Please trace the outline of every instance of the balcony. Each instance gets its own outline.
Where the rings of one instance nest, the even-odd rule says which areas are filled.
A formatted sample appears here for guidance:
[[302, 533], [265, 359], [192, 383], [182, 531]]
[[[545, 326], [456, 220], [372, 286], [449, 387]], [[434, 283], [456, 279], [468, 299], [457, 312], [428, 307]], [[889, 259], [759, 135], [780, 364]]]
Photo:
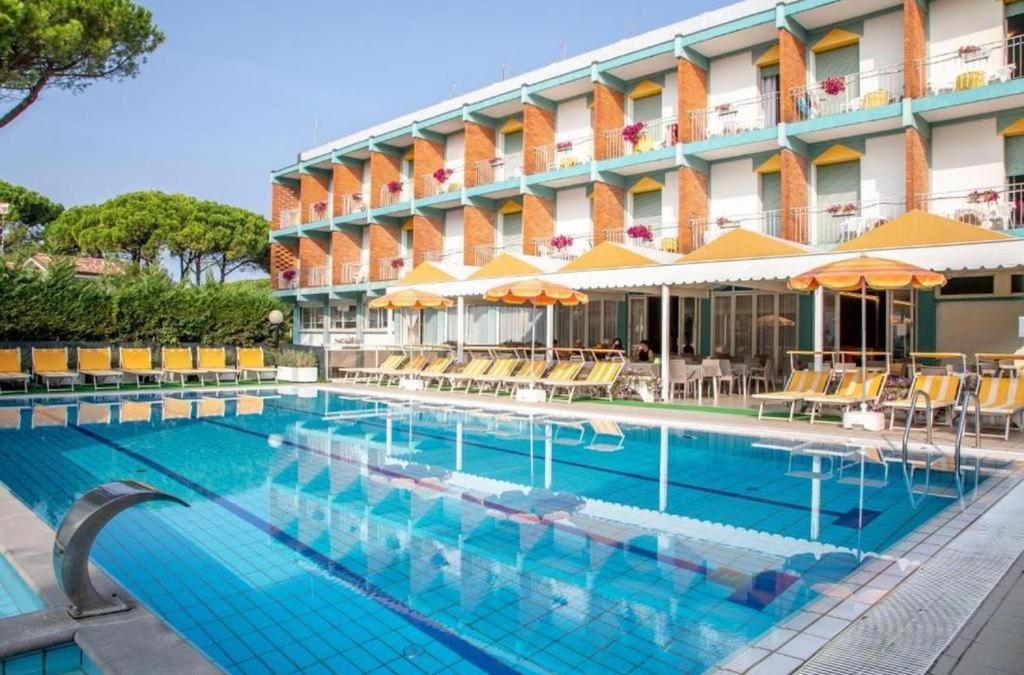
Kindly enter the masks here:
[[916, 207], [938, 215], [994, 230], [1004, 230], [1018, 228], [1024, 226], [1024, 216], [1021, 211], [1024, 204], [1024, 184], [991, 188], [979, 188], [971, 190], [917, 195]]
[[518, 178], [523, 175], [523, 152], [508, 153], [503, 156], [487, 160], [480, 160], [474, 163], [472, 168], [474, 180], [474, 185], [479, 186]]
[[367, 211], [368, 203], [368, 196], [358, 193], [353, 194], [343, 195], [341, 203], [341, 207], [339, 215], [343, 216]]
[[704, 109], [690, 112], [689, 116], [692, 140], [697, 141], [738, 134], [750, 131], [771, 128], [780, 122], [779, 99], [778, 93], [772, 94], [739, 101], [721, 104]]
[[906, 203], [901, 199], [882, 198], [884, 199], [836, 204], [827, 204], [812, 208], [798, 208], [793, 210], [792, 232], [788, 238], [804, 243], [820, 246], [834, 245], [854, 238], [904, 213]]
[[563, 140], [556, 143], [537, 147], [533, 149], [531, 173], [542, 173], [570, 168], [589, 163], [594, 159], [594, 140], [592, 136], [586, 135], [571, 139]]
[[532, 242], [538, 256], [558, 260], [570, 261], [589, 251], [593, 246], [593, 235], [577, 235], [557, 234], [549, 237], [535, 237]]
[[284, 229], [294, 227], [300, 225], [300, 219], [301, 211], [297, 208], [285, 209], [279, 212], [277, 223], [277, 229]]
[[307, 267], [303, 269], [303, 282], [302, 287], [307, 288], [320, 288], [330, 286], [330, 281], [329, 268], [325, 266], [315, 266], [311, 267]]
[[422, 193], [424, 197], [432, 197], [448, 193], [458, 193], [464, 185], [464, 166], [460, 163], [449, 165], [436, 171], [432, 175], [422, 176]]
[[781, 237], [781, 210], [771, 210], [757, 213], [690, 219], [691, 231], [690, 251], [694, 250], [712, 241], [726, 232], [737, 228], [741, 228], [777, 237]]
[[971, 89], [1022, 77], [1022, 67], [1024, 63], [1024, 36], [1016, 36], [1007, 40], [978, 45], [964, 44], [956, 51], [937, 55], [915, 62], [915, 74], [922, 90], [927, 96]]
[[618, 158], [627, 155], [640, 154], [675, 145], [679, 140], [677, 116], [671, 116], [663, 118], [628, 124], [622, 129], [615, 129], [604, 132], [603, 139], [606, 159]]
[[605, 230], [603, 234], [605, 241], [648, 248], [665, 252], [679, 253], [679, 241], [678, 222], [664, 222], [659, 218], [645, 218], [642, 223], [635, 223], [631, 226], [624, 229], [615, 229]]
[[369, 268], [368, 263], [362, 262], [355, 262], [353, 263], [343, 263], [341, 270], [341, 278], [338, 282], [343, 285], [367, 283], [368, 279]]
[[487, 244], [475, 246], [473, 252], [474, 265], [478, 266], [482, 266], [488, 263], [500, 254], [506, 252], [520, 254], [523, 252], [523, 236], [506, 236], [500, 244], [491, 245]]
[[901, 100], [903, 93], [903, 80], [904, 72], [902, 64], [898, 64], [865, 72], [830, 78], [812, 85], [795, 88], [790, 92], [796, 113], [797, 119], [801, 121], [848, 112], [881, 107]]
[[379, 203], [380, 207], [388, 207], [410, 201], [412, 198], [412, 188], [413, 184], [411, 179], [392, 180], [379, 188]]
[[329, 204], [327, 200], [321, 200], [309, 205], [307, 209], [307, 223], [313, 223], [321, 221], [327, 218], [329, 211]]
[[382, 281], [395, 281], [404, 277], [412, 268], [412, 256], [395, 256], [397, 257], [385, 258], [378, 261], [379, 267], [379, 279]]
[[278, 290], [292, 290], [298, 288], [300, 276], [298, 267], [280, 271], [276, 276], [276, 283], [275, 288]]

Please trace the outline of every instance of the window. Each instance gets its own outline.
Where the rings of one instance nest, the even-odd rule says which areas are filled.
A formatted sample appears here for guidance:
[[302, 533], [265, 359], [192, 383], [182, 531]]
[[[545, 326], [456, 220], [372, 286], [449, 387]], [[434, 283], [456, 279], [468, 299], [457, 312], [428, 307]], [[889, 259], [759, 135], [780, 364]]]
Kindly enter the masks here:
[[966, 277], [948, 278], [945, 286], [941, 287], [940, 294], [943, 296], [960, 295], [990, 295], [994, 293], [994, 276], [970, 276]]
[[356, 329], [357, 323], [356, 307], [353, 305], [333, 305], [331, 309], [331, 330], [343, 330], [348, 331]]
[[660, 189], [632, 195], [632, 218], [634, 224], [659, 225], [661, 220], [662, 202]]
[[300, 307], [300, 325], [302, 330], [322, 330], [323, 326], [323, 308], [312, 306], [310, 307]]
[[662, 106], [662, 98], [660, 93], [633, 100], [633, 122], [642, 122], [647, 123], [659, 120], [661, 118]]
[[388, 322], [387, 309], [371, 309], [364, 305], [364, 316], [366, 316], [366, 330], [383, 330], [387, 328]]
[[1024, 274], [1013, 274], [1011, 277], [1011, 285], [1010, 292], [1013, 294], [1017, 294], [1024, 293]]

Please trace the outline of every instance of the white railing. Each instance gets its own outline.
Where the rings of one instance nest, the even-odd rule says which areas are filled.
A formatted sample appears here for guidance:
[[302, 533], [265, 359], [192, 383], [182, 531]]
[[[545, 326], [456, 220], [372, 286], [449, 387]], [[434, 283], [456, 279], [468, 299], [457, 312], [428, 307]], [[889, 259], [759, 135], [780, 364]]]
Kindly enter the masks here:
[[366, 283], [368, 280], [368, 263], [357, 262], [355, 263], [343, 263], [341, 270], [341, 275], [340, 284], [353, 284]]
[[782, 221], [781, 210], [770, 210], [756, 213], [733, 215], [716, 215], [709, 217], [692, 218], [690, 222], [691, 228], [691, 251], [709, 243], [723, 234], [733, 229], [742, 228], [776, 237], [782, 236]]
[[368, 195], [357, 193], [343, 195], [341, 202], [341, 210], [339, 215], [347, 215], [365, 211], [368, 207]]
[[1024, 36], [1016, 36], [1006, 40], [977, 45], [963, 44], [955, 51], [939, 54], [915, 62], [915, 75], [918, 79], [921, 91], [928, 95], [971, 89], [993, 83], [1003, 82], [1024, 76]]
[[446, 165], [444, 168], [447, 176], [446, 180], [440, 181], [433, 175], [427, 175], [422, 177], [422, 188], [424, 197], [431, 197], [442, 194], [449, 193], [458, 193], [464, 187], [464, 168], [462, 163]]
[[533, 160], [532, 173], [538, 173], [566, 169], [591, 162], [594, 157], [594, 140], [592, 135], [586, 135], [571, 139], [562, 140], [555, 143], [537, 147], [533, 149]]
[[379, 206], [384, 207], [391, 206], [412, 200], [412, 181], [409, 179], [402, 179], [393, 181], [379, 187]]
[[393, 257], [379, 260], [379, 279], [382, 281], [394, 281], [402, 278], [412, 269], [412, 258], [409, 256], [397, 256]]
[[858, 110], [875, 108], [899, 101], [903, 95], [903, 83], [904, 71], [902, 63], [894, 65], [839, 77], [830, 78], [814, 84], [792, 89], [790, 93], [792, 97], [795, 113], [798, 120], [804, 120]]
[[1003, 230], [1021, 227], [1024, 223], [1024, 216], [1021, 211], [1024, 206], [1024, 184], [991, 188], [980, 188], [969, 190], [918, 195], [916, 199], [917, 208], [949, 218], [990, 229]]
[[679, 241], [679, 230], [677, 222], [664, 222], [660, 216], [656, 218], [646, 218], [628, 227], [604, 230], [603, 235], [605, 241], [626, 244], [668, 252], [676, 253], [680, 252]]
[[792, 228], [791, 239], [813, 245], [831, 245], [852, 239], [904, 213], [906, 209], [904, 200], [895, 198], [882, 198], [882, 199], [819, 205], [813, 208], [793, 208]]
[[[679, 142], [678, 123], [676, 115], [640, 123], [628, 123], [621, 129], [608, 130], [604, 132], [604, 159], [615, 158], [630, 154], [639, 154], [674, 145]], [[643, 124], [636, 133], [634, 142], [628, 141], [624, 132], [636, 124]]]
[[574, 259], [593, 248], [593, 235], [555, 235], [548, 237], [535, 237], [532, 241], [538, 256], [566, 261]]
[[316, 288], [325, 287], [330, 285], [329, 274], [329, 269], [325, 266], [309, 267], [304, 269], [304, 282], [303, 286], [309, 288]]
[[777, 125], [780, 121], [779, 97], [776, 93], [728, 103], [723, 103], [700, 110], [696, 110], [689, 113], [691, 132], [694, 141], [768, 128]]
[[486, 160], [480, 160], [474, 163], [473, 167], [474, 185], [479, 186], [514, 179], [523, 175], [523, 152], [516, 152]]
[[299, 287], [300, 272], [299, 267], [297, 267], [279, 272], [277, 276], [277, 283], [276, 288], [280, 290], [295, 289]]
[[307, 222], [312, 223], [327, 219], [329, 212], [329, 204], [327, 200], [322, 200], [309, 205], [307, 211]]
[[291, 209], [284, 209], [279, 212], [277, 225], [279, 230], [280, 229], [288, 228], [300, 225], [301, 210], [297, 208], [293, 208]]
[[523, 251], [523, 236], [505, 236], [501, 243], [497, 243], [493, 245], [485, 244], [475, 246], [473, 251], [474, 257], [474, 265], [481, 266], [488, 263], [501, 253], [506, 252], [521, 254]]

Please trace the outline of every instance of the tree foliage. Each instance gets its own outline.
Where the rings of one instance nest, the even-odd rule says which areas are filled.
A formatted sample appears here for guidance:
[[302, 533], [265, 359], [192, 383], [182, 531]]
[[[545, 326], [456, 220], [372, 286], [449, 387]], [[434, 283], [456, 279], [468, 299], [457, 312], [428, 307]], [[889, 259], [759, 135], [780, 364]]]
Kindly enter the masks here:
[[271, 294], [268, 282], [261, 279], [223, 284], [187, 285], [173, 282], [164, 272], [153, 269], [89, 280], [76, 279], [70, 263], [58, 261], [46, 273], [7, 267], [0, 268], [0, 341], [33, 341], [56, 340], [117, 343], [140, 343], [170, 345], [182, 343], [227, 344], [257, 344], [273, 341], [276, 332], [265, 318], [272, 309], [286, 310]]
[[151, 12], [129, 0], [0, 0], [0, 96], [12, 103], [0, 119], [0, 127], [7, 125], [32, 105], [46, 88], [53, 87], [77, 92], [100, 80], [119, 80], [134, 77], [147, 56], [163, 42], [165, 35], [153, 24]]
[[18, 185], [0, 181], [0, 203], [9, 204], [9, 212], [5, 215], [0, 215], [0, 236], [4, 240], [3, 252], [16, 260], [20, 260], [34, 253], [38, 246], [43, 227], [58, 217], [63, 210], [63, 206], [39, 193]]

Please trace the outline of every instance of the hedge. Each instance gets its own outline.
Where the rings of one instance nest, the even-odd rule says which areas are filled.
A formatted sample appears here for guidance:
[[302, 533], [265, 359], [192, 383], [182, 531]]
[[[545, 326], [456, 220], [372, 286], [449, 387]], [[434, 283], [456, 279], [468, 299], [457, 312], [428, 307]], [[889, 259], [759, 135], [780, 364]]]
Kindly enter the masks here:
[[71, 265], [56, 262], [47, 273], [0, 265], [0, 341], [69, 341], [171, 345], [188, 343], [249, 345], [274, 341], [275, 331], [266, 318], [272, 309], [283, 310], [287, 322], [280, 327], [282, 339], [290, 337], [289, 311], [271, 295], [269, 285], [264, 279], [223, 284], [210, 283], [198, 286], [174, 282], [161, 271], [132, 271], [124, 275], [113, 275], [94, 280], [76, 279]]

